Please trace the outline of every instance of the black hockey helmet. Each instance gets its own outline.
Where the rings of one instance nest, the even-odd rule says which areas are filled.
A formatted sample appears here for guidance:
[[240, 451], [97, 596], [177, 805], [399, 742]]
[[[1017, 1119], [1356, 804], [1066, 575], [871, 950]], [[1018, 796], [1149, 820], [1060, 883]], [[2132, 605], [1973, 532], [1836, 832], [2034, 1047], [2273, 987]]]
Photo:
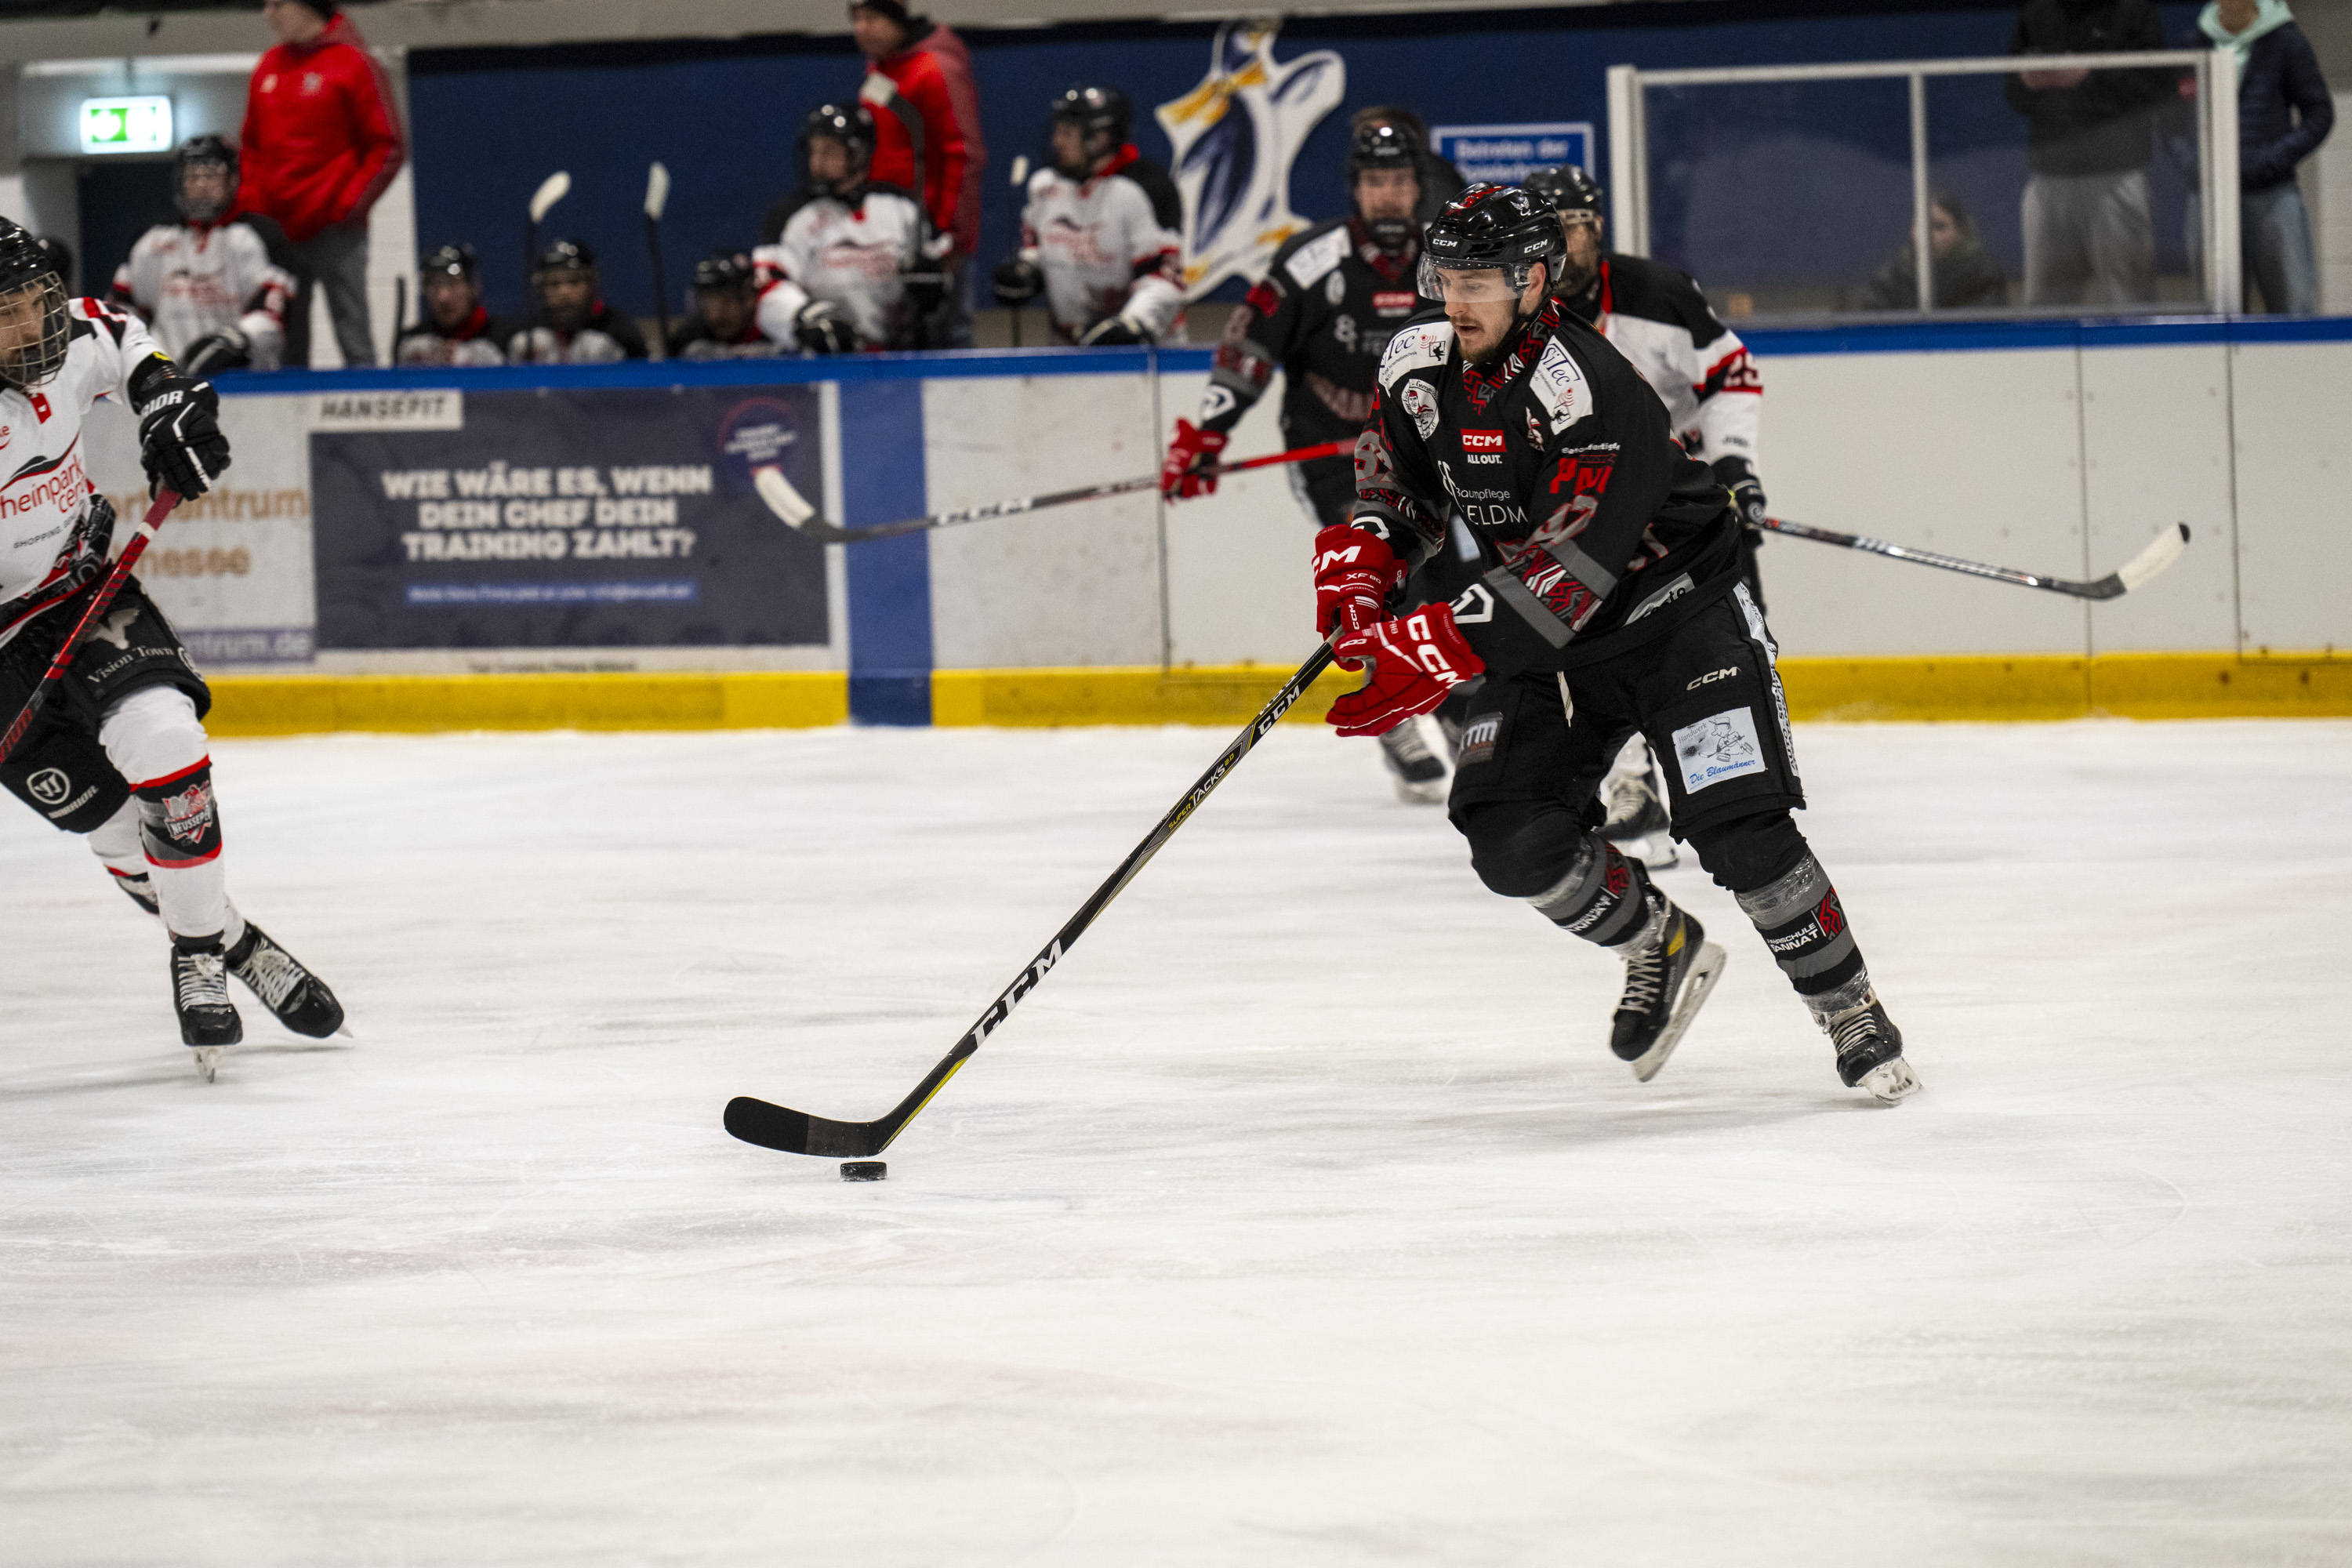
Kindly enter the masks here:
[[12, 220], [0, 216], [0, 381], [27, 393], [53, 380], [66, 361], [70, 331], [62, 281], [42, 240]]
[[1050, 107], [1053, 122], [1073, 122], [1080, 127], [1089, 155], [1097, 155], [1093, 145], [1097, 136], [1107, 136], [1114, 148], [1128, 141], [1133, 119], [1130, 102], [1124, 93], [1116, 89], [1087, 84], [1076, 84], [1057, 97]]
[[[852, 100], [846, 106], [827, 102], [811, 112], [804, 122], [800, 142], [804, 169], [811, 142], [821, 138], [840, 142], [849, 154], [853, 173], [846, 181], [838, 183], [844, 189], [853, 189], [866, 179], [878, 136], [872, 110], [864, 103]], [[819, 184], [812, 178], [811, 185], [829, 193], [836, 183]]]
[[1562, 230], [1550, 207], [1517, 186], [1475, 184], [1465, 190], [1429, 225], [1424, 237], [1419, 279], [1423, 294], [1436, 300], [1445, 298], [1437, 273], [1499, 268], [1514, 292], [1526, 289], [1536, 263], [1545, 264], [1547, 287], [1559, 277], [1566, 248]]
[[[235, 205], [239, 178], [239, 163], [236, 149], [220, 135], [205, 134], [190, 138], [175, 151], [173, 162], [173, 185], [174, 204], [184, 218], [195, 223], [210, 223]], [[225, 174], [226, 195], [218, 201], [193, 202], [187, 194], [185, 181], [187, 171], [196, 165], [219, 167]]]
[[560, 273], [584, 272], [593, 279], [597, 265], [595, 252], [587, 241], [571, 238], [560, 238], [546, 246], [539, 257], [532, 274], [532, 283], [541, 284]]
[[740, 250], [720, 247], [712, 250], [696, 265], [691, 286], [698, 291], [711, 291], [748, 289], [754, 280], [754, 268], [750, 257]]
[[1393, 124], [1382, 123], [1366, 127], [1356, 134], [1349, 150], [1345, 172], [1351, 187], [1360, 174], [1368, 169], [1396, 168], [1410, 170], [1418, 174], [1421, 165], [1420, 150], [1407, 131]]
[[474, 247], [469, 243], [458, 242], [439, 247], [421, 257], [418, 268], [420, 281], [439, 277], [451, 277], [472, 280], [478, 275], [478, 259]]
[[1566, 165], [1529, 173], [1523, 183], [1524, 188], [1566, 218], [1589, 220], [1596, 224], [1601, 222], [1603, 193], [1595, 180], [1580, 167]]

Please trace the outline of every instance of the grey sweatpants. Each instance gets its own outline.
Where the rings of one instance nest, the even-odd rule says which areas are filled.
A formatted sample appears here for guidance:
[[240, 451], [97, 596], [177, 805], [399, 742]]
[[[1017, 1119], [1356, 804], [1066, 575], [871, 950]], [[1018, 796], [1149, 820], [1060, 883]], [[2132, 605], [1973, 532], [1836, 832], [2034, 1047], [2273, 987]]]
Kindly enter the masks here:
[[289, 245], [302, 269], [298, 276], [298, 290], [288, 310], [283, 362], [287, 369], [310, 369], [311, 302], [315, 289], [323, 288], [333, 330], [346, 366], [373, 366], [376, 363], [366, 292], [367, 254], [367, 221], [364, 217], [327, 227], [305, 242]]
[[2147, 175], [2144, 170], [2082, 175], [2034, 174], [2026, 186], [2021, 204], [2025, 262], [2024, 301], [2027, 305], [2147, 302], [2156, 299], [2152, 216]]

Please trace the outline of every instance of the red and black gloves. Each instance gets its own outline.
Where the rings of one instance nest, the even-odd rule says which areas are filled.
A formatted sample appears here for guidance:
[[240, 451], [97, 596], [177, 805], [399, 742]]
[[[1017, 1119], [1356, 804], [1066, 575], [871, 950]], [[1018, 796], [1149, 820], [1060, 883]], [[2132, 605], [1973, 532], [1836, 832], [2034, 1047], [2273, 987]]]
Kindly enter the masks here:
[[1454, 687], [1483, 672], [1485, 665], [1461, 635], [1450, 605], [1441, 603], [1422, 607], [1401, 618], [1380, 620], [1343, 637], [1334, 647], [1336, 660], [1345, 665], [1370, 664], [1372, 676], [1363, 689], [1338, 699], [1326, 716], [1342, 736], [1381, 735], [1410, 718], [1436, 710]]
[[1316, 596], [1316, 630], [1327, 637], [1337, 625], [1350, 634], [1386, 617], [1386, 597], [1404, 584], [1408, 573], [1385, 540], [1368, 531], [1349, 524], [1326, 526], [1317, 534], [1313, 574]]
[[1201, 470], [1213, 465], [1229, 442], [1227, 434], [1203, 430], [1181, 417], [1163, 460], [1160, 482], [1163, 496], [1169, 500], [1188, 500], [1215, 493], [1217, 475]]

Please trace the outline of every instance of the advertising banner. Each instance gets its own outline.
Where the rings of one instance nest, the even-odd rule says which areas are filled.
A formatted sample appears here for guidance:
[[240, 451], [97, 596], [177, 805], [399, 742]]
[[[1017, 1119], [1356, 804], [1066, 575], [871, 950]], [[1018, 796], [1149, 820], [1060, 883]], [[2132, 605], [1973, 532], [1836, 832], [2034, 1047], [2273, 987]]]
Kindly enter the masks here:
[[565, 389], [367, 394], [321, 400], [310, 438], [316, 504], [320, 647], [330, 649], [806, 646], [828, 643], [824, 552], [770, 513], [752, 487], [753, 468], [776, 464], [804, 496], [824, 495], [816, 387]]
[[1571, 164], [1593, 174], [1594, 128], [1591, 122], [1537, 122], [1529, 123], [1437, 126], [1430, 135], [1435, 153], [1452, 161], [1467, 181], [1517, 184], [1535, 171]]
[[[307, 663], [313, 658], [315, 623], [306, 397], [224, 397], [218, 417], [231, 446], [231, 468], [206, 495], [181, 502], [142, 559], [135, 574], [202, 668], [236, 665]], [[117, 542], [125, 540], [148, 504], [147, 484], [139, 456], [136, 420], [128, 410], [105, 400], [93, 408], [83, 427], [95, 482], [118, 511]]]

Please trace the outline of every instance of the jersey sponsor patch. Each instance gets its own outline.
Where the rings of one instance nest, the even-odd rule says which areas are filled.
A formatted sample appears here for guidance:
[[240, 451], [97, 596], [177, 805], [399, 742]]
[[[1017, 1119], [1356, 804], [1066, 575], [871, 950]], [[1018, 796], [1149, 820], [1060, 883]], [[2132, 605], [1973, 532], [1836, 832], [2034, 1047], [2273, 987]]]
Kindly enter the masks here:
[[1285, 268], [1301, 288], [1312, 286], [1339, 266], [1348, 253], [1349, 243], [1348, 229], [1343, 224], [1302, 247], [1285, 263]]
[[1505, 444], [1503, 431], [1465, 428], [1461, 433], [1461, 442], [1465, 463], [1472, 465], [1500, 465], [1503, 460]]
[[1383, 389], [1392, 389], [1398, 379], [1415, 369], [1443, 366], [1450, 351], [1454, 332], [1450, 322], [1441, 321], [1415, 324], [1403, 328], [1391, 338], [1380, 365], [1379, 379]]
[[1439, 419], [1438, 401], [1434, 391], [1423, 381], [1407, 381], [1400, 394], [1402, 405], [1413, 422], [1417, 432], [1424, 442], [1433, 435]]
[[1411, 314], [1417, 307], [1419, 297], [1415, 290], [1375, 290], [1371, 296], [1371, 304], [1376, 313], [1382, 317], [1402, 316]]
[[1673, 731], [1672, 741], [1685, 793], [1693, 794], [1723, 781], [1768, 771], [1752, 710], [1744, 706], [1720, 712]]
[[1555, 432], [1563, 431], [1594, 412], [1594, 401], [1588, 381], [1580, 366], [1556, 338], [1548, 342], [1534, 369], [1529, 384], [1549, 416], [1550, 428]]
[[[1347, 281], [1345, 274], [1335, 270], [1329, 276], [1325, 287], [1325, 297], [1328, 304], [1336, 308], [1344, 303], [1347, 292]], [[1350, 327], [1353, 323], [1352, 318], [1348, 318]]]

